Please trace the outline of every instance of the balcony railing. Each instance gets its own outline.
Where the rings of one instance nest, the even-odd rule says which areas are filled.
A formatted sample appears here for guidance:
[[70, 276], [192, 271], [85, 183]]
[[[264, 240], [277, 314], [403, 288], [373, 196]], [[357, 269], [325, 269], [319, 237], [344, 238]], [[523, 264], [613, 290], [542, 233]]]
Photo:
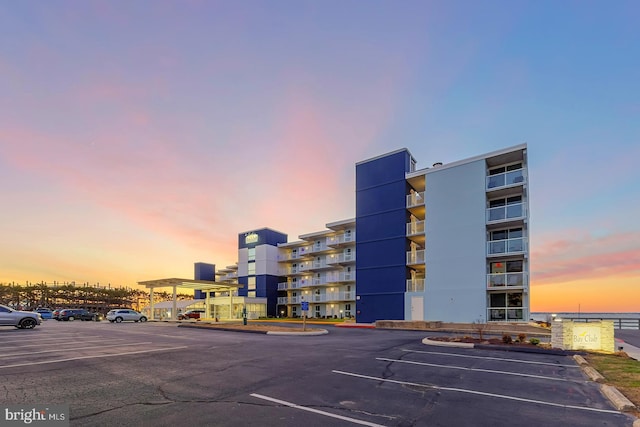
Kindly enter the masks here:
[[487, 176], [486, 179], [486, 189], [489, 190], [495, 189], [506, 186], [517, 184], [522, 184], [524, 181], [524, 176], [523, 169], [519, 169], [510, 171], [499, 174]]
[[487, 209], [487, 222], [499, 221], [504, 220], [524, 217], [524, 203], [518, 203], [516, 204], [511, 204], [503, 206], [491, 208]]
[[517, 273], [496, 273], [487, 275], [487, 289], [508, 288], [523, 288], [527, 286], [527, 274], [523, 272], [519, 272]]
[[512, 239], [508, 239], [491, 241], [487, 242], [487, 255], [505, 254], [516, 253], [520, 253], [525, 252], [526, 238], [514, 238]]
[[338, 254], [330, 255], [328, 256], [326, 262], [329, 264], [343, 263], [355, 261], [355, 252], [351, 251], [353, 252], [347, 253]]
[[425, 251], [423, 250], [418, 250], [416, 251], [410, 251], [406, 253], [406, 261], [407, 265], [421, 264], [425, 263]]
[[423, 221], [411, 222], [406, 224], [406, 233], [407, 235], [424, 234], [425, 230], [425, 221], [421, 220]]
[[406, 284], [406, 292], [424, 292], [425, 280], [424, 278], [419, 278], [421, 279], [407, 279]]
[[351, 232], [353, 233], [346, 234], [342, 234], [335, 236], [327, 237], [326, 240], [326, 245], [329, 246], [346, 243], [355, 242], [355, 232]]
[[278, 290], [298, 289], [305, 286], [307, 281], [303, 280], [299, 282], [282, 282], [278, 283]]
[[315, 244], [309, 247], [309, 249], [308, 253], [312, 253], [324, 251], [330, 248], [323, 242], [319, 243], [321, 244]]
[[413, 193], [406, 196], [406, 207], [409, 208], [419, 206], [421, 206], [425, 204], [424, 197], [424, 192], [415, 192], [417, 193]]
[[304, 247], [297, 249], [299, 250], [295, 253], [291, 252], [287, 253], [279, 253], [276, 260], [281, 261], [294, 260], [299, 259], [305, 256], [309, 253], [309, 249]]

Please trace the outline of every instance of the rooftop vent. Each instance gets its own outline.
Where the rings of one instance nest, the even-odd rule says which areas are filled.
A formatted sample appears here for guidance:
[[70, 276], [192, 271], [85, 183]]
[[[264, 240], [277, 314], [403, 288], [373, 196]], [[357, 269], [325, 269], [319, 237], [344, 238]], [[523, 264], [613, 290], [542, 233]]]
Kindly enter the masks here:
[[437, 162], [432, 165], [434, 168], [437, 167], [441, 166], [444, 164], [441, 162]]

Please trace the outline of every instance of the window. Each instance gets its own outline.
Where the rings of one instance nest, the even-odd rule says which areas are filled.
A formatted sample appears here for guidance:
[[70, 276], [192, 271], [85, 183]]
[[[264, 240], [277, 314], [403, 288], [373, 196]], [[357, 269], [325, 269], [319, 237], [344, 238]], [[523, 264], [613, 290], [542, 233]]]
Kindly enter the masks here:
[[254, 277], [248, 277], [247, 288], [249, 290], [255, 290], [256, 288], [256, 278]]
[[320, 313], [321, 306], [320, 305], [316, 305], [315, 308], [315, 317], [320, 317], [321, 314]]
[[248, 292], [247, 293], [247, 297], [254, 297], [255, 299], [256, 295], [256, 291], [250, 291]]
[[249, 262], [248, 265], [248, 275], [255, 275], [256, 273], [256, 269], [255, 262]]
[[253, 248], [248, 248], [248, 261], [255, 261], [256, 251], [255, 247]]

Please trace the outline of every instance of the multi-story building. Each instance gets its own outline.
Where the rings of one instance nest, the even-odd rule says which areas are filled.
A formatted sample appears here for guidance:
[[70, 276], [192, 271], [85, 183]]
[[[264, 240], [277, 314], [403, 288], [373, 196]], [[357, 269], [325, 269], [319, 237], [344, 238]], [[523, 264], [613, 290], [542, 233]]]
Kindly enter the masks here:
[[294, 317], [301, 316], [301, 305], [304, 300], [309, 303], [309, 315], [318, 318], [350, 318], [354, 316], [355, 302], [355, 288], [356, 274], [355, 269], [356, 255], [355, 246], [356, 242], [355, 221], [351, 219], [327, 224], [327, 230], [298, 236], [302, 240], [278, 245], [279, 251], [278, 258], [280, 275], [283, 279], [278, 285], [279, 294], [278, 298], [279, 314]]
[[457, 322], [492, 321], [525, 321], [529, 319], [528, 183], [526, 143], [518, 146], [447, 164], [436, 163], [430, 168], [416, 170], [416, 163], [408, 150], [404, 149], [358, 163], [356, 167], [356, 179], [357, 285], [356, 317], [358, 322], [370, 322], [381, 319], [439, 320]]
[[302, 316], [302, 302], [308, 303], [307, 316], [319, 318], [356, 318], [357, 322], [369, 323], [378, 320], [437, 320], [453, 322], [498, 321], [526, 322], [529, 318], [528, 180], [526, 143], [475, 157], [446, 164], [436, 163], [430, 168], [417, 169], [415, 160], [406, 148], [356, 163], [356, 217], [352, 219], [326, 224], [326, 230], [301, 235], [297, 241], [289, 242], [286, 234], [266, 228], [240, 233], [238, 263], [218, 272], [219, 281], [242, 284], [237, 296], [248, 298], [267, 298], [267, 316]]

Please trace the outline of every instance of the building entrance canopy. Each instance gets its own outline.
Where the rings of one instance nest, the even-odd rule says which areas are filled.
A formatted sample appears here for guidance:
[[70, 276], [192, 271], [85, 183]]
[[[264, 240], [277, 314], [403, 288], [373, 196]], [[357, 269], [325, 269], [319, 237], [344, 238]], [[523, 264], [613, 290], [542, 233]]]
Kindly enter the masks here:
[[206, 312], [206, 316], [210, 317], [209, 308], [209, 292], [229, 292], [230, 300], [231, 305], [233, 302], [233, 293], [239, 288], [245, 286], [240, 284], [215, 282], [213, 281], [173, 278], [161, 279], [137, 282], [139, 285], [144, 286], [150, 290], [150, 319], [154, 319], [154, 304], [153, 293], [155, 288], [165, 288], [169, 287], [173, 288], [173, 294], [171, 316], [171, 320], [177, 320], [177, 287], [202, 291], [206, 296], [205, 300]]

